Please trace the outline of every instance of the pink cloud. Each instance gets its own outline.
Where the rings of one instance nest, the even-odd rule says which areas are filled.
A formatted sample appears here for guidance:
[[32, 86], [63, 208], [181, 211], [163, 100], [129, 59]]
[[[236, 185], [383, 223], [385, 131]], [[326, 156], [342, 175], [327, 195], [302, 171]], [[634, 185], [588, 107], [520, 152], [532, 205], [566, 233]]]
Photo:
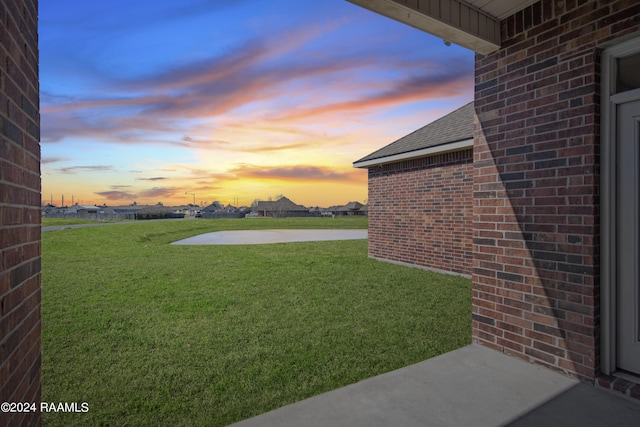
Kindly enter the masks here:
[[278, 118], [288, 120], [306, 118], [326, 114], [349, 113], [377, 109], [391, 105], [437, 98], [447, 98], [464, 95], [473, 84], [473, 74], [465, 70], [453, 70], [445, 74], [432, 74], [426, 73], [417, 77], [410, 77], [404, 80], [390, 83], [388, 89], [374, 94], [355, 98], [347, 101], [332, 103], [306, 108], [293, 109]]

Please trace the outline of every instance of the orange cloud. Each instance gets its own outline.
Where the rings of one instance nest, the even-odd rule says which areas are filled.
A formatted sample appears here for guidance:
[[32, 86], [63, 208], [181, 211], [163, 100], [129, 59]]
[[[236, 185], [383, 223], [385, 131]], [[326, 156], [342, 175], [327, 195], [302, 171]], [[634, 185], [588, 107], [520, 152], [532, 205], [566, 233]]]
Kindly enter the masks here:
[[254, 165], [243, 164], [232, 170], [231, 171], [243, 179], [266, 179], [292, 181], [338, 181], [340, 182], [358, 180], [360, 174], [356, 171], [338, 172], [335, 168], [304, 165], [269, 167], [262, 167]]

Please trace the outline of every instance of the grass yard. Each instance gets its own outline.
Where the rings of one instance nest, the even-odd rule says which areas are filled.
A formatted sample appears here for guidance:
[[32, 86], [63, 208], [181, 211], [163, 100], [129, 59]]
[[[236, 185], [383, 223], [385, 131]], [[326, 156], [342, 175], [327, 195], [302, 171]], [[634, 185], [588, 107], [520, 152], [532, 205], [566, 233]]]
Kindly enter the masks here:
[[61, 226], [83, 224], [108, 223], [121, 222], [124, 220], [115, 220], [111, 219], [107, 220], [90, 220], [71, 218], [42, 218], [41, 224], [45, 227], [48, 226]]
[[231, 246], [171, 246], [170, 242], [206, 232], [235, 229], [302, 228], [367, 228], [366, 219], [360, 218], [189, 220], [150, 222], [43, 232], [42, 301], [43, 402], [88, 402], [89, 413], [43, 413], [45, 426], [99, 425], [120, 426], [221, 426], [464, 346], [471, 341], [471, 281], [367, 259], [366, 240]]

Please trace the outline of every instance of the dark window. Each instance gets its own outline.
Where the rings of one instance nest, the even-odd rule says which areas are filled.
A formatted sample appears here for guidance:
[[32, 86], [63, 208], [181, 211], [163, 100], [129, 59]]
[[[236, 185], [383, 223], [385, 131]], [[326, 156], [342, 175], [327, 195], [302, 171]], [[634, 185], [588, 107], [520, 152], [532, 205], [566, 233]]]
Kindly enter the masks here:
[[640, 88], [640, 53], [617, 59], [617, 72], [616, 93], [622, 92], [635, 89]]

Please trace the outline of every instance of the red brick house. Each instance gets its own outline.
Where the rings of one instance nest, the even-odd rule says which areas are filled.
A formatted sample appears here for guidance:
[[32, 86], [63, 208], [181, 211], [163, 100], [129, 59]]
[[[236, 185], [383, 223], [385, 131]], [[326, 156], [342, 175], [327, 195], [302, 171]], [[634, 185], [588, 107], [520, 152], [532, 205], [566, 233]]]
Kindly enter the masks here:
[[[516, 0], [349, 0], [354, 3], [475, 51], [475, 76], [473, 158], [473, 252], [472, 269], [473, 291], [473, 341], [508, 354], [591, 383], [612, 384], [627, 391], [640, 374], [640, 223], [640, 3], [636, 1]], [[375, 225], [376, 206], [371, 202], [370, 216]], [[373, 184], [378, 179], [370, 168]]]
[[458, 274], [470, 277], [472, 273], [473, 165], [473, 134], [474, 122], [473, 103], [469, 103], [444, 117], [368, 155], [354, 163], [355, 167], [368, 169], [369, 196], [369, 256], [373, 258], [432, 270]]
[[[40, 402], [40, 342], [41, 338], [40, 307], [41, 270], [40, 263], [41, 240], [40, 154], [40, 135], [37, 26], [38, 9], [36, 0], [1, 0], [0, 5], [0, 99], [0, 208], [0, 402]], [[22, 413], [0, 412], [0, 425], [39, 425], [40, 413]]]

